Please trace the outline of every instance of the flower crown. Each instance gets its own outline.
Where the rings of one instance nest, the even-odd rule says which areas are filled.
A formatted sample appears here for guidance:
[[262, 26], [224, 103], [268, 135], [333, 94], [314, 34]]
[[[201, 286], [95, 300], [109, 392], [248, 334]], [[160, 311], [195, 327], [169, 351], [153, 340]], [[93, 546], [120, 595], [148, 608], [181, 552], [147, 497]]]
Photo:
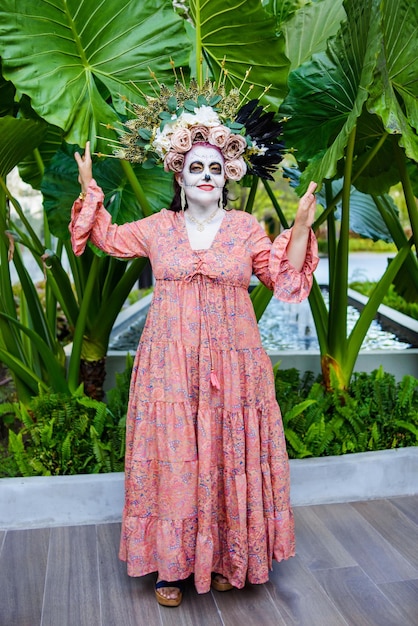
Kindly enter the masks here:
[[223, 83], [217, 86], [208, 79], [201, 89], [193, 78], [188, 88], [177, 79], [172, 90], [160, 83], [160, 93], [155, 96], [144, 96], [147, 105], [132, 104], [134, 117], [125, 122], [114, 152], [114, 156], [148, 167], [163, 163], [165, 171], [180, 172], [183, 168], [185, 155], [195, 143], [205, 142], [215, 146], [223, 153], [226, 178], [239, 181], [246, 173], [272, 180], [272, 174], [283, 157], [284, 145], [280, 138], [282, 131], [281, 123], [274, 120], [274, 112], [264, 112], [257, 98], [240, 107], [239, 89], [232, 89], [227, 95]]

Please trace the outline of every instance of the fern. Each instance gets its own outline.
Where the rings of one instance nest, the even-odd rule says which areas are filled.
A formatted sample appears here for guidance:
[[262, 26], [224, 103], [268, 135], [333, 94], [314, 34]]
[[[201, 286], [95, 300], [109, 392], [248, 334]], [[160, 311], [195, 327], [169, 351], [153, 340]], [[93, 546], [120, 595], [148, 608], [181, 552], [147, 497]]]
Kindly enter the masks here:
[[15, 434], [12, 430], [9, 433], [9, 450], [22, 476], [33, 476], [33, 471], [29, 462], [28, 463], [28, 459], [23, 442], [23, 438], [22, 433]]
[[403, 420], [397, 420], [393, 423], [399, 428], [402, 428], [410, 432], [415, 436], [415, 440], [418, 445], [418, 427], [414, 425]]
[[[33, 399], [28, 409], [22, 405], [17, 406], [16, 414], [22, 424], [18, 435], [9, 430], [10, 446], [10, 454], [14, 459], [21, 475], [46, 475], [100, 472], [114, 471], [115, 467], [120, 468], [123, 463], [120, 452], [125, 450], [121, 443], [125, 433], [118, 433], [121, 428], [108, 410], [104, 403], [84, 397], [79, 388], [72, 396], [43, 392]], [[97, 460], [95, 455], [100, 448], [103, 452]], [[95, 423], [96, 427], [94, 439], [91, 428]], [[118, 448], [113, 449], [115, 441]]]
[[398, 401], [398, 406], [402, 409], [411, 408], [416, 397], [417, 388], [418, 382], [414, 377], [409, 375], [405, 375], [402, 380], [399, 386]]
[[286, 439], [289, 446], [288, 451], [290, 458], [303, 458], [313, 456], [312, 452], [310, 451], [302, 440], [295, 432], [290, 429], [287, 429], [286, 434]]
[[418, 419], [418, 380], [411, 376], [404, 377], [401, 382], [396, 382], [394, 376], [385, 372], [381, 367], [370, 374], [358, 372], [354, 375], [348, 390], [343, 392], [335, 388], [327, 392], [320, 379], [314, 380], [313, 375], [300, 376], [295, 368], [287, 371], [275, 367], [275, 382], [278, 401], [283, 411], [283, 422], [289, 454], [292, 458], [359, 452], [417, 445]]

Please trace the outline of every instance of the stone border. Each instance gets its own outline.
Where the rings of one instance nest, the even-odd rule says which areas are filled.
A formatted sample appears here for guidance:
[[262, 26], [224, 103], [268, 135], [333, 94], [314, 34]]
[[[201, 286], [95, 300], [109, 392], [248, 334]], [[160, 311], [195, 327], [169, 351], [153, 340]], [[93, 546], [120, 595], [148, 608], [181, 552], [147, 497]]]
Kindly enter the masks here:
[[[4, 530], [113, 522], [120, 521], [123, 504], [123, 473], [0, 479], [0, 529]], [[365, 500], [418, 494], [418, 447], [405, 448], [322, 458], [290, 460], [292, 490], [291, 494], [293, 506], [301, 506]]]

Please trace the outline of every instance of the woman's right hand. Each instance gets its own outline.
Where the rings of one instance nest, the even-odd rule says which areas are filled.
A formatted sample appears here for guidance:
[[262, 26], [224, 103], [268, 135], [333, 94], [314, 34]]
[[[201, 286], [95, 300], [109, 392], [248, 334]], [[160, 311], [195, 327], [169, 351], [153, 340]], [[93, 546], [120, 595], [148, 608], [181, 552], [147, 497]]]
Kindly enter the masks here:
[[87, 140], [85, 148], [84, 155], [82, 156], [77, 152], [75, 152], [74, 157], [77, 163], [79, 172], [78, 180], [81, 186], [82, 193], [86, 193], [89, 184], [93, 177], [92, 172], [92, 163], [90, 151], [90, 142]]

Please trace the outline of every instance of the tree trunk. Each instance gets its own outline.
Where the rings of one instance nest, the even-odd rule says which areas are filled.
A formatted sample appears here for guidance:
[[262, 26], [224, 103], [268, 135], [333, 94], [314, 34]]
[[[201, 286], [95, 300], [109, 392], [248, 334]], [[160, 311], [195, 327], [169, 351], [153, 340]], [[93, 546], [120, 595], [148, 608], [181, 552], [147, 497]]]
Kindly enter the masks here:
[[80, 378], [79, 376], [80, 383], [84, 383], [84, 391], [87, 396], [100, 401], [104, 399], [104, 393], [103, 386], [106, 375], [106, 357], [95, 361], [80, 360]]

